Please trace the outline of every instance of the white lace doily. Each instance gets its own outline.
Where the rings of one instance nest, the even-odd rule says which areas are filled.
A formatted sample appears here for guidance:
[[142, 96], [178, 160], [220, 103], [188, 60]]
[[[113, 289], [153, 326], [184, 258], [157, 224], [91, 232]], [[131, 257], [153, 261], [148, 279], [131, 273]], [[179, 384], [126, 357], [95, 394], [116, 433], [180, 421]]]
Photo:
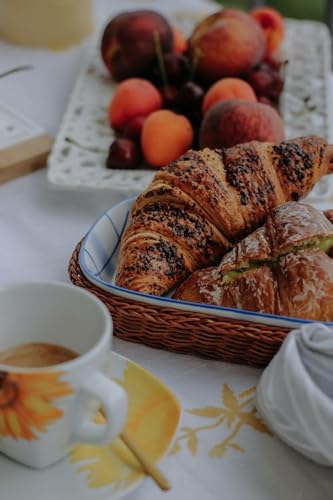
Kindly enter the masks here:
[[[99, 50], [100, 33], [99, 33], [76, 82], [48, 163], [48, 178], [52, 184], [65, 188], [91, 188], [121, 191], [129, 195], [137, 193], [146, 187], [154, 175], [154, 170], [112, 170], [105, 167], [107, 152], [113, 138], [112, 131], [108, 123], [106, 110], [115, 87], [101, 61]], [[288, 138], [311, 134], [317, 134], [329, 139], [329, 89], [328, 80], [331, 62], [331, 43], [328, 28], [324, 24], [312, 21], [287, 20], [287, 25], [284, 49], [289, 61], [286, 68], [286, 78], [281, 107]], [[317, 199], [329, 199], [333, 194], [333, 176], [327, 176], [320, 181], [307, 199], [309, 201]], [[172, 21], [180, 26], [187, 35], [199, 17], [193, 13], [174, 13]], [[69, 141], [75, 141], [88, 149], [79, 147]], [[204, 17], [201, 11], [200, 18]]]

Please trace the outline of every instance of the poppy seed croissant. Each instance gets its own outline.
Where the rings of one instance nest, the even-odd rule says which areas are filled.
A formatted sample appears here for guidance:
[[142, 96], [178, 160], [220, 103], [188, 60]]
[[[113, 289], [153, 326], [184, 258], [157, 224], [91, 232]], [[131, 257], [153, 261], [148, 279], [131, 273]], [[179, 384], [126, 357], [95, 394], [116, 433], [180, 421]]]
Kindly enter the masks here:
[[307, 194], [321, 177], [333, 170], [333, 149], [324, 139], [314, 136], [273, 144], [254, 141], [226, 149], [214, 150], [189, 151], [178, 159], [157, 172], [148, 188], [137, 198], [132, 208], [130, 222], [122, 237], [116, 279], [116, 284], [121, 287], [155, 295], [162, 295], [168, 292], [195, 270], [218, 263], [222, 256], [242, 238], [263, 224], [269, 211], [274, 207], [291, 200], [297, 200]]

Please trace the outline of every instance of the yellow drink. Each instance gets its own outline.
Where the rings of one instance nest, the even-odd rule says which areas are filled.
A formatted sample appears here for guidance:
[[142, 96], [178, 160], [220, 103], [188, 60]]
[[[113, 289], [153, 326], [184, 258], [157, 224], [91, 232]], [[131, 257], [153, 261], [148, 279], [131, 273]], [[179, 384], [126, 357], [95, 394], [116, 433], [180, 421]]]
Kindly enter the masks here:
[[36, 47], [47, 48], [55, 50], [62, 50], [78, 43], [92, 32], [93, 28], [93, 11], [92, 0], [0, 0], [0, 38], [12, 43], [23, 45], [29, 47]]

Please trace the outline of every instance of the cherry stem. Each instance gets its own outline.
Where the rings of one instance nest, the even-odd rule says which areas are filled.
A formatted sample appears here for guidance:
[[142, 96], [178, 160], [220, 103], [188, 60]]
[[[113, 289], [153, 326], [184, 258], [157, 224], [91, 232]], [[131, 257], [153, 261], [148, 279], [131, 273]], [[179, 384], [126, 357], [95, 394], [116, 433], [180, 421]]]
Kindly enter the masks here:
[[7, 71], [3, 73], [0, 73], [0, 78], [2, 78], [17, 72], [24, 71], [32, 70], [33, 68], [34, 67], [30, 65], [26, 65], [24, 66], [20, 66]]
[[163, 53], [160, 39], [160, 35], [158, 31], [154, 30], [153, 36], [154, 36], [155, 45], [158, 63], [161, 76], [164, 88], [168, 87], [168, 80], [164, 62], [163, 57]]
[[79, 142], [74, 139], [69, 137], [65, 137], [65, 142], [74, 145], [79, 148], [90, 152], [96, 153], [100, 153], [104, 154], [108, 152], [107, 151], [93, 146], [94, 147], [85, 146]]

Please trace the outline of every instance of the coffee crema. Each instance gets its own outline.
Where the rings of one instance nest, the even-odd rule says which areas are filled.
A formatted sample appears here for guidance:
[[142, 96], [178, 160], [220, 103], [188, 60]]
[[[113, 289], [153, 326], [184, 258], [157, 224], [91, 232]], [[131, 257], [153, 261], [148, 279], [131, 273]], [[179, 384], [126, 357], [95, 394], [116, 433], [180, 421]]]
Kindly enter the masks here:
[[21, 344], [9, 348], [3, 351], [0, 351], [0, 364], [11, 366], [31, 368], [39, 368], [48, 367], [63, 363], [77, 358], [79, 355], [70, 349], [60, 345], [41, 342], [32, 343]]

